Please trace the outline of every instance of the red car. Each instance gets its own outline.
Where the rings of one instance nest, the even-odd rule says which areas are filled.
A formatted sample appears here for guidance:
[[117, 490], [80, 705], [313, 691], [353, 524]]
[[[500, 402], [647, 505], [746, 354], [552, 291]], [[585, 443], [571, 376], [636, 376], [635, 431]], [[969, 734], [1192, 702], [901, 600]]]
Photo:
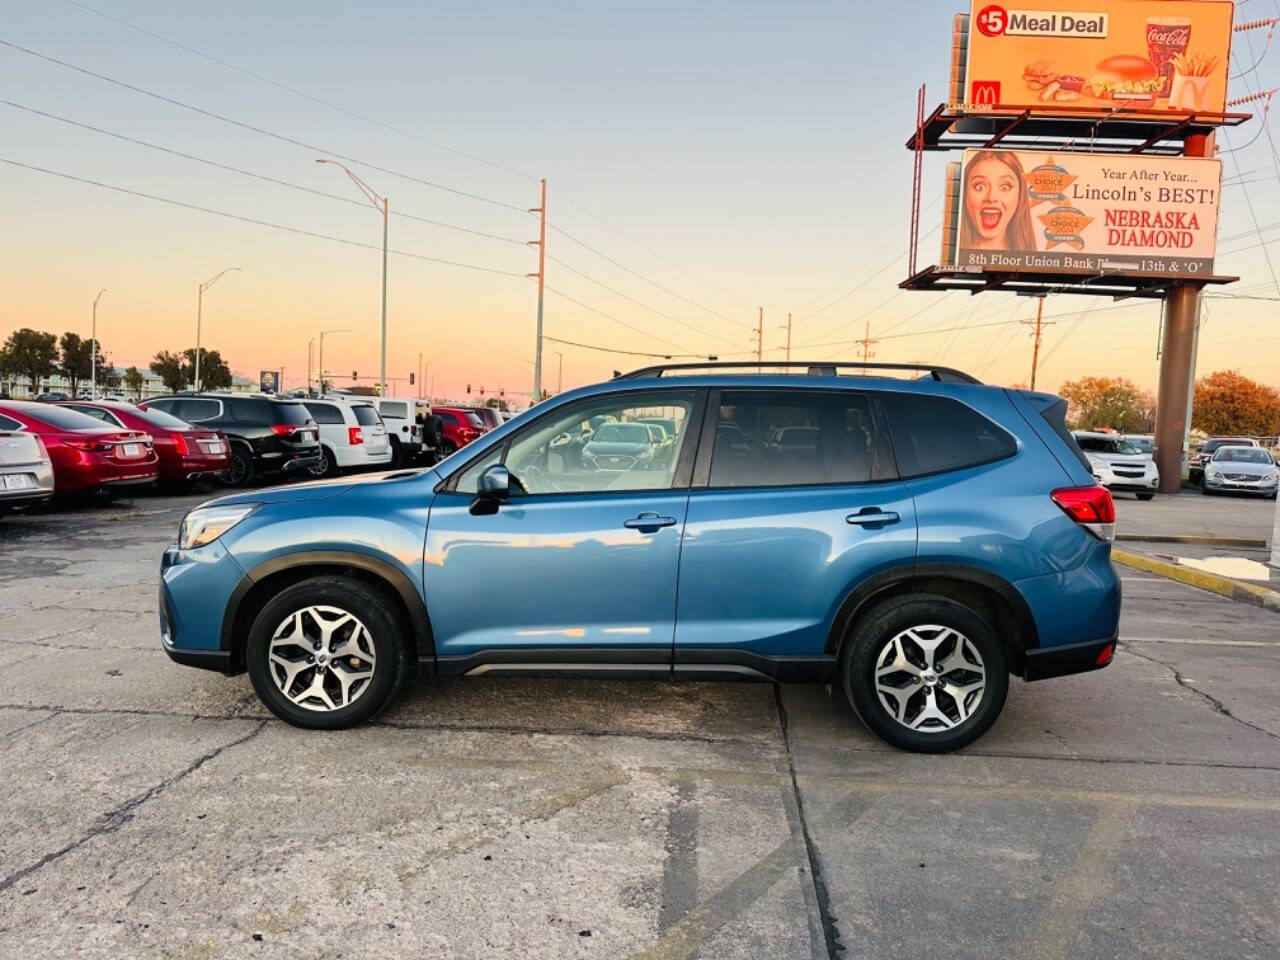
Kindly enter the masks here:
[[477, 414], [464, 408], [444, 407], [432, 405], [432, 413], [439, 416], [443, 425], [443, 440], [441, 446], [441, 454], [447, 456], [481, 436], [486, 432]]
[[142, 409], [126, 402], [112, 401], [74, 401], [59, 405], [78, 411], [112, 426], [127, 430], [140, 430], [151, 434], [159, 461], [159, 479], [168, 483], [223, 475], [231, 466], [231, 454], [227, 438], [218, 432], [197, 427], [159, 409]]
[[39, 436], [45, 444], [53, 465], [55, 495], [102, 491], [110, 493], [122, 488], [155, 484], [158, 474], [158, 459], [148, 432], [113, 427], [77, 411], [49, 403], [14, 401], [0, 401], [0, 413], [18, 421], [24, 429]]

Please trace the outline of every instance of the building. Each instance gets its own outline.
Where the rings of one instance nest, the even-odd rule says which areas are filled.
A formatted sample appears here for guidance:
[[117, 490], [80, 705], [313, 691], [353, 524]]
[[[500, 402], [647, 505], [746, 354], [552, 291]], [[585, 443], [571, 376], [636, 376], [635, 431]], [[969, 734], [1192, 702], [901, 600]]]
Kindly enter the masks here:
[[[99, 369], [98, 394], [125, 397], [132, 400], [144, 400], [170, 393], [162, 379], [148, 368], [138, 368], [143, 378], [141, 396], [133, 397], [124, 384], [125, 367], [115, 366], [114, 373], [119, 379], [119, 386], [109, 388], [105, 386], [105, 368]], [[29, 380], [24, 377], [5, 376], [0, 382], [0, 392], [14, 399], [31, 399], [29, 392]], [[59, 372], [42, 379], [38, 393], [59, 392], [70, 394], [70, 380]], [[238, 394], [248, 394], [258, 392], [258, 383], [233, 374], [232, 385], [227, 392]], [[87, 395], [89, 388], [89, 380], [82, 380], [79, 384], [80, 394]]]

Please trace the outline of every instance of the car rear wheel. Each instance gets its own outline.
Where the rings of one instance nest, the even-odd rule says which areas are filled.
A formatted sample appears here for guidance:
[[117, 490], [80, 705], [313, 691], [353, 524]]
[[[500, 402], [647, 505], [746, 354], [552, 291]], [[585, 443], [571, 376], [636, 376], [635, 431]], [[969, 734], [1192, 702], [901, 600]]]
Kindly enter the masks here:
[[440, 460], [451, 455], [459, 448], [450, 440], [446, 439], [440, 443]]
[[234, 444], [231, 448], [231, 465], [222, 476], [223, 481], [232, 486], [246, 486], [251, 482], [254, 476], [254, 467], [251, 453], [247, 448]]
[[390, 469], [399, 469], [405, 463], [405, 457], [402, 446], [396, 437], [390, 437], [389, 441], [392, 455], [391, 459], [387, 465]]
[[406, 670], [406, 654], [399, 624], [386, 598], [362, 581], [342, 577], [318, 577], [299, 582], [284, 590], [264, 606], [253, 622], [246, 650], [246, 666], [256, 693], [267, 708], [279, 718], [295, 726], [314, 729], [339, 729], [356, 725], [373, 717], [393, 699], [403, 683]]
[[842, 674], [846, 696], [864, 723], [881, 738], [900, 749], [933, 753], [952, 751], [975, 741], [991, 727], [1003, 708], [1008, 686], [1007, 660], [1000, 640], [985, 620], [968, 607], [947, 597], [921, 594], [893, 598], [876, 607], [859, 624], [844, 653]]

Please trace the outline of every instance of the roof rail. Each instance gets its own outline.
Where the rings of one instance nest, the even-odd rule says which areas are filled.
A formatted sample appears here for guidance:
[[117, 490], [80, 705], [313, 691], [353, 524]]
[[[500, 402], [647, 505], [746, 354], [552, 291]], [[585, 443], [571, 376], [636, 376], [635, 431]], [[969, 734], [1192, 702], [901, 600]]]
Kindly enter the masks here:
[[927, 363], [845, 362], [821, 361], [720, 361], [714, 362], [677, 363], [653, 365], [625, 373], [617, 373], [613, 379], [627, 380], [661, 376], [669, 371], [686, 370], [722, 370], [745, 369], [763, 372], [775, 368], [805, 368], [807, 376], [835, 376], [840, 368], [868, 370], [905, 370], [920, 373], [936, 381], [981, 384], [980, 380], [964, 372], [948, 367]]

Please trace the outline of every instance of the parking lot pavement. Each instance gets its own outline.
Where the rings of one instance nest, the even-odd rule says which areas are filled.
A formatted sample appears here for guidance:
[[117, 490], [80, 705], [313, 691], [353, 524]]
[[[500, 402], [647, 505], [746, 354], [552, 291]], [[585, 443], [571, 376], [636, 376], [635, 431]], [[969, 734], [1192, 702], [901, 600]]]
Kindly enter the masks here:
[[1170, 536], [1187, 535], [1270, 540], [1276, 511], [1276, 503], [1270, 499], [1232, 495], [1203, 496], [1197, 489], [1188, 489], [1176, 495], [1160, 495], [1149, 501], [1139, 501], [1129, 494], [1116, 494], [1117, 533], [1125, 537], [1152, 535]]
[[867, 733], [839, 698], [820, 687], [483, 679], [418, 682], [375, 725], [337, 734], [304, 733], [267, 718], [245, 681], [173, 666], [159, 649], [154, 607], [158, 558], [193, 496], [6, 519], [0, 531], [0, 774], [9, 789], [0, 819], [0, 957], [528, 957], [769, 958], [902, 955], [1056, 958], [1132, 956], [1270, 958], [1280, 955], [1280, 698], [1280, 617], [1126, 569], [1122, 644], [1112, 667], [1100, 672], [1030, 685], [1014, 682], [1004, 716], [984, 739], [958, 756], [930, 757], [894, 752]]

